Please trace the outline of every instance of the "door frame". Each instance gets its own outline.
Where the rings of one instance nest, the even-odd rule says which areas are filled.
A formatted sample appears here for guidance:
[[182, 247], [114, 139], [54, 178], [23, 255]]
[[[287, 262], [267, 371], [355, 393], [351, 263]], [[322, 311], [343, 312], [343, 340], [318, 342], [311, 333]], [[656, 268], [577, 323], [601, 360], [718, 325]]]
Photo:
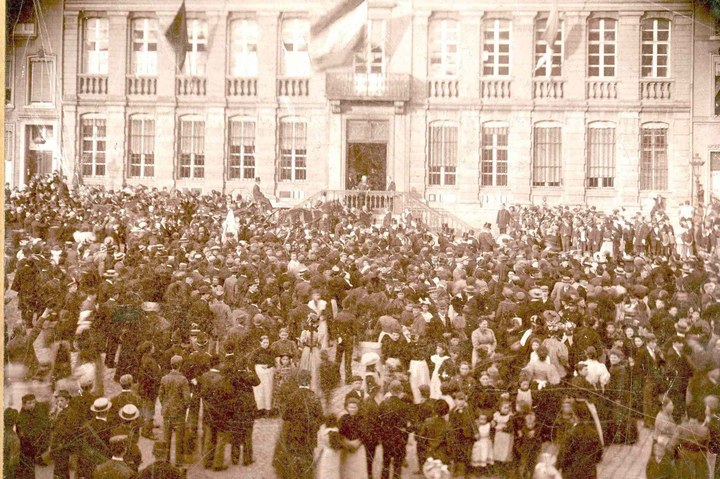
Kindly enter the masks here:
[[349, 165], [349, 155], [348, 155], [351, 145], [371, 145], [384, 146], [384, 178], [381, 180], [386, 183], [385, 188], [387, 188], [388, 164], [388, 144], [385, 142], [366, 142], [346, 142], [346, 154], [347, 160], [346, 164], [345, 185], [345, 189], [353, 189], [348, 186], [349, 179], [348, 175]]
[[364, 143], [356, 141], [348, 142], [348, 121], [385, 121], [388, 125], [388, 136], [387, 141], [380, 141], [376, 140], [364, 142], [367, 143], [386, 144], [386, 176], [392, 176], [394, 181], [398, 184], [398, 180], [395, 177], [395, 127], [394, 122], [395, 118], [394, 114], [385, 110], [378, 114], [362, 113], [348, 114], [342, 115], [341, 126], [341, 183], [345, 189], [348, 170], [348, 158], [347, 156], [349, 143]]
[[[26, 175], [26, 156], [29, 149], [29, 145], [27, 141], [27, 128], [30, 126], [37, 126], [42, 125], [47, 126], [51, 126], [53, 130], [54, 145], [48, 151], [52, 152], [51, 167], [51, 172], [57, 170], [59, 161], [59, 137], [60, 139], [59, 123], [58, 119], [42, 118], [39, 117], [24, 121], [20, 123], [20, 131], [16, 130], [16, 136], [20, 141], [19, 156], [16, 161], [18, 178], [17, 184], [21, 186], [26, 184], [25, 173]], [[62, 174], [68, 174], [64, 170]]]

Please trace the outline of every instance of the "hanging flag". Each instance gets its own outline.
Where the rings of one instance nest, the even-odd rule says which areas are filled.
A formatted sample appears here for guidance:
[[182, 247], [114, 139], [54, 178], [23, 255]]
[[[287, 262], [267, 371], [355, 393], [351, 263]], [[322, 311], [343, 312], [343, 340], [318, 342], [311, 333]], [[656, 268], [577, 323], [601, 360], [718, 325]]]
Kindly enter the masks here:
[[184, 0], [183, 1], [175, 17], [165, 33], [167, 39], [176, 55], [176, 63], [179, 70], [182, 70], [184, 65], [186, 54], [188, 50], [188, 44], [187, 23], [185, 3]]
[[552, 66], [552, 59], [555, 40], [559, 29], [559, 19], [558, 2], [557, 0], [553, 0], [552, 9], [546, 23], [546, 27], [543, 33], [542, 38], [546, 45], [545, 53], [539, 58], [535, 70], [539, 69], [545, 65]]
[[322, 71], [351, 64], [355, 50], [365, 41], [367, 20], [368, 16], [367, 0], [344, 0], [338, 5], [311, 25], [309, 54], [314, 67], [317, 71]]

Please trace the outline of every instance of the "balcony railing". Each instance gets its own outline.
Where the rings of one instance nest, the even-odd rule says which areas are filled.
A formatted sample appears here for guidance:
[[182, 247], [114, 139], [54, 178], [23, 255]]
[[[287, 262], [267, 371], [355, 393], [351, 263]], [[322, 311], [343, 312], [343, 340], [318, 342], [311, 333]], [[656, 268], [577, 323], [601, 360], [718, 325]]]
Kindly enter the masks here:
[[205, 77], [189, 76], [176, 76], [176, 94], [179, 96], [205, 96], [206, 94], [207, 79]]
[[277, 94], [281, 96], [304, 97], [309, 96], [309, 78], [294, 78], [282, 77], [277, 80], [278, 89]]
[[134, 95], [145, 96], [156, 95], [157, 91], [157, 77], [149, 77], [143, 76], [129, 75], [126, 77], [127, 89], [127, 95]]
[[373, 100], [386, 101], [408, 101], [410, 97], [410, 74], [365, 74], [343, 73], [327, 73], [326, 78], [326, 95], [329, 100], [360, 100], [369, 101]]
[[549, 99], [564, 99], [564, 92], [565, 80], [557, 78], [547, 77], [543, 78], [536, 78], [533, 82], [533, 98], [538, 99], [548, 98]]
[[588, 79], [586, 85], [586, 98], [590, 100], [605, 99], [617, 99], [617, 86], [618, 82], [614, 80]]
[[108, 91], [108, 75], [84, 74], [80, 74], [78, 77], [78, 93], [88, 95], [105, 95]]
[[673, 81], [666, 79], [642, 79], [639, 84], [640, 96], [640, 100], [672, 100], [672, 91]]
[[480, 90], [481, 98], [486, 99], [507, 99], [511, 98], [511, 86], [512, 80], [508, 78], [482, 78], [480, 85]]
[[432, 79], [428, 80], [428, 97], [433, 98], [457, 98], [459, 95], [459, 79], [445, 78], [443, 79]]
[[257, 78], [247, 78], [229, 77], [226, 81], [227, 95], [233, 97], [253, 97], [257, 96]]

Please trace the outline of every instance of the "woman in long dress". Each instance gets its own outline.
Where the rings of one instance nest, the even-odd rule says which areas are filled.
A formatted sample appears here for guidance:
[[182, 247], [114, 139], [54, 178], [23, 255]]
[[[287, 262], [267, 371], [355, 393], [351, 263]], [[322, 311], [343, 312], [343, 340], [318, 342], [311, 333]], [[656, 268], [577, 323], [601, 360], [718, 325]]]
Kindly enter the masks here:
[[253, 352], [252, 361], [256, 373], [260, 380], [260, 384], [253, 388], [254, 395], [258, 411], [262, 414], [270, 414], [273, 407], [273, 399], [274, 367], [275, 361], [273, 356], [269, 349], [270, 345], [269, 336], [263, 335], [260, 340], [260, 347]]
[[447, 350], [445, 345], [441, 343], [436, 345], [436, 354], [432, 355], [430, 359], [434, 366], [430, 381], [430, 397], [433, 399], [438, 399], [442, 396], [441, 387], [440, 369], [442, 365], [449, 357], [447, 354]]
[[328, 415], [318, 431], [318, 450], [315, 460], [315, 464], [314, 479], [343, 479], [340, 473], [341, 461], [341, 454], [342, 446], [338, 429], [338, 423], [337, 418], [333, 415]]
[[343, 444], [343, 450], [341, 454], [340, 473], [340, 478], [364, 479], [368, 479], [367, 463], [365, 449], [361, 439], [362, 437], [362, 417], [359, 415], [360, 401], [357, 397], [348, 397], [345, 401], [345, 406], [346, 414], [340, 417], [339, 424], [339, 430], [340, 438]]
[[318, 324], [319, 318], [315, 313], [310, 313], [300, 336], [300, 342], [303, 347], [299, 365], [300, 370], [310, 371], [311, 377], [311, 382], [310, 386], [311, 390], [317, 394], [321, 394], [319, 375], [321, 361], [320, 356], [320, 345], [323, 340], [323, 334], [318, 332]]
[[410, 358], [409, 365], [409, 380], [413, 396], [413, 400], [416, 405], [422, 402], [422, 396], [419, 389], [421, 385], [430, 385], [430, 375], [426, 357], [427, 351], [424, 342], [420, 342], [415, 334], [412, 338], [411, 347], [409, 353]]

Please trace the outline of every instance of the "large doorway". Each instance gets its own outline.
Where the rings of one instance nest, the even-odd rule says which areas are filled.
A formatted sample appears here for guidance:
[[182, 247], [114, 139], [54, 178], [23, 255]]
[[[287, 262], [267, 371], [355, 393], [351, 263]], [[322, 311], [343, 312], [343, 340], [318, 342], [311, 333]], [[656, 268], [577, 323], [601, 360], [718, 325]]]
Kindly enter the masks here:
[[363, 176], [367, 176], [367, 181], [370, 190], [385, 190], [386, 186], [387, 168], [387, 145], [379, 143], [348, 143], [347, 150], [347, 166], [346, 189], [355, 189], [360, 182]]
[[45, 175], [52, 172], [52, 160], [54, 148], [54, 133], [52, 125], [28, 125], [26, 129], [25, 174], [25, 182], [27, 183], [29, 179], [36, 175]]

